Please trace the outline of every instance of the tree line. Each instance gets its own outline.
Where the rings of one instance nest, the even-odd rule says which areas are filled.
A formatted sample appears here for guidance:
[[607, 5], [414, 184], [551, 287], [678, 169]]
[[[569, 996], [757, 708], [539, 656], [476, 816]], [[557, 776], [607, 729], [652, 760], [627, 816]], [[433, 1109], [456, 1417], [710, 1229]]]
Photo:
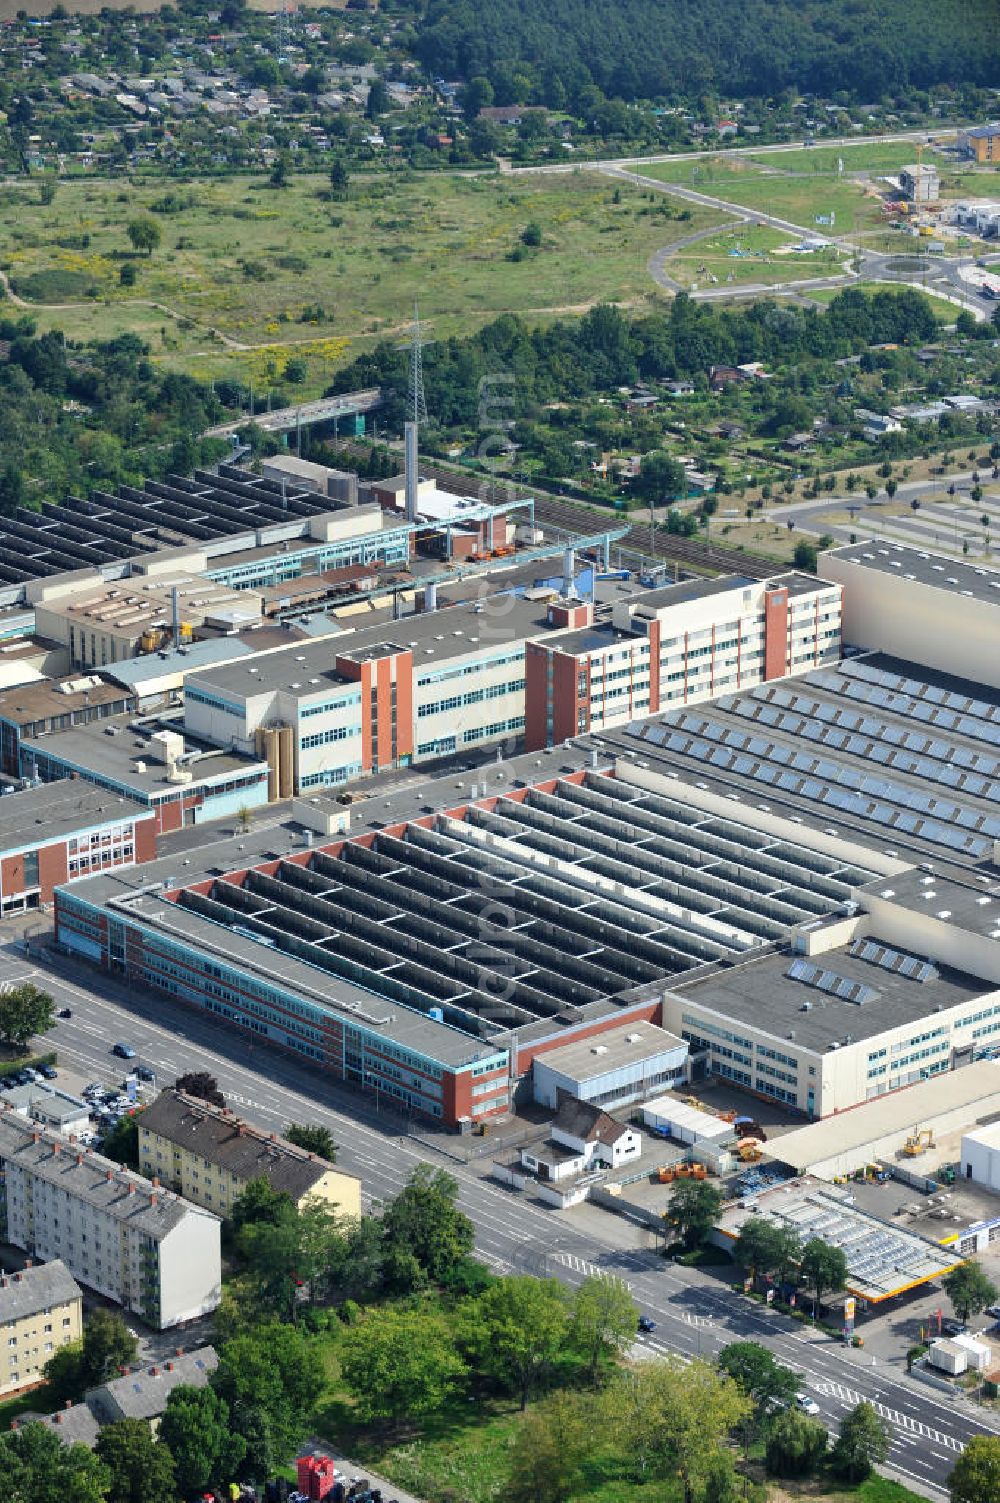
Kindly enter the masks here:
[[[776, 367], [804, 359], [827, 361], [858, 354], [876, 344], [921, 344], [935, 337], [936, 326], [931, 306], [918, 290], [906, 288], [866, 292], [851, 288], [838, 293], [825, 309], [786, 307], [765, 300], [737, 308], [722, 308], [679, 294], [666, 311], [633, 319], [615, 307], [600, 304], [578, 319], [563, 319], [533, 329], [516, 315], [504, 315], [474, 334], [440, 341], [424, 351], [423, 370], [427, 404], [437, 426], [444, 430], [476, 425], [482, 379], [500, 373], [512, 375], [518, 416], [553, 402], [569, 402], [643, 381], [704, 378], [712, 366], [732, 366], [757, 361]], [[385, 420], [399, 428], [405, 417], [408, 370], [408, 352], [385, 340], [339, 372], [328, 395], [378, 384], [383, 390]]]
[[889, 93], [943, 83], [995, 85], [1000, 79], [1000, 59], [992, 0], [803, 0], [620, 0], [598, 7], [581, 0], [555, 0], [544, 6], [517, 0], [429, 0], [414, 41], [416, 54], [433, 76], [489, 80], [498, 104], [535, 102], [584, 114], [605, 96], [630, 101], [641, 99], [696, 100], [710, 91], [738, 97], [766, 98], [790, 90], [876, 102]]

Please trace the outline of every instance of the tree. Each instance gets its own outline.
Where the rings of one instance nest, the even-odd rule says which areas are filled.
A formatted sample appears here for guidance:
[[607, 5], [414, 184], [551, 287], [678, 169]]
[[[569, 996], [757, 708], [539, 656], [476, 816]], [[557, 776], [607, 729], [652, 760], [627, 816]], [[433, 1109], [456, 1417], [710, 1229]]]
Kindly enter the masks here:
[[959, 1265], [946, 1275], [942, 1282], [956, 1315], [964, 1322], [996, 1300], [998, 1293], [997, 1288], [977, 1263], [967, 1262]]
[[844, 1287], [847, 1275], [847, 1264], [844, 1252], [819, 1238], [812, 1238], [804, 1245], [800, 1267], [803, 1281], [815, 1291], [815, 1306], [821, 1309], [823, 1293], [834, 1292]]
[[446, 1321], [441, 1316], [419, 1310], [402, 1310], [387, 1308], [371, 1315], [343, 1335], [340, 1351], [341, 1375], [353, 1395], [357, 1412], [365, 1421], [380, 1420], [398, 1421], [404, 1416], [430, 1413], [440, 1409], [466, 1371]]
[[337, 1147], [328, 1128], [318, 1124], [300, 1124], [292, 1123], [287, 1128], [284, 1135], [289, 1142], [332, 1163], [336, 1161]]
[[616, 1432], [625, 1451], [633, 1457], [639, 1474], [645, 1478], [681, 1476], [686, 1503], [690, 1500], [713, 1465], [720, 1445], [731, 1430], [745, 1421], [752, 1405], [733, 1380], [699, 1358], [684, 1366], [676, 1359], [645, 1362], [632, 1370], [623, 1370], [607, 1389], [609, 1413], [617, 1415]]
[[408, 1253], [433, 1281], [444, 1278], [452, 1265], [472, 1251], [475, 1235], [473, 1224], [457, 1206], [458, 1183], [445, 1171], [420, 1163], [414, 1170], [406, 1186], [386, 1208], [383, 1223], [387, 1253]]
[[350, 174], [343, 160], [338, 158], [333, 163], [330, 170], [330, 182], [332, 191], [339, 195], [347, 194], [350, 184]]
[[86, 1388], [103, 1384], [134, 1360], [137, 1348], [137, 1341], [120, 1316], [98, 1305], [89, 1315], [84, 1326], [81, 1371], [82, 1386]]
[[0, 1043], [17, 1048], [24, 1048], [32, 1037], [46, 1032], [54, 1026], [54, 1004], [51, 995], [30, 982], [25, 982], [6, 987], [0, 993]]
[[793, 556], [795, 567], [806, 572], [817, 573], [817, 548], [815, 544], [807, 540], [803, 539], [796, 543]]
[[119, 272], [119, 279], [120, 285], [127, 287], [131, 287], [135, 285], [137, 280], [137, 271], [135, 263], [131, 261], [126, 261], [122, 263]]
[[135, 252], [144, 252], [148, 257], [161, 243], [161, 230], [159, 224], [152, 216], [143, 214], [128, 222], [126, 232]]
[[478, 75], [471, 79], [463, 91], [462, 98], [462, 106], [466, 119], [471, 122], [479, 115], [481, 109], [493, 106], [495, 96], [494, 89], [488, 78]]
[[513, 1503], [567, 1503], [577, 1490], [585, 1462], [600, 1438], [600, 1417], [595, 1411], [595, 1405], [580, 1394], [562, 1391], [544, 1398], [528, 1412], [517, 1429], [512, 1450], [508, 1485], [503, 1495]]
[[207, 1102], [220, 1108], [224, 1108], [226, 1104], [225, 1099], [214, 1076], [204, 1071], [186, 1072], [175, 1080], [174, 1089]]
[[209, 1487], [220, 1487], [232, 1479], [246, 1454], [248, 1444], [242, 1436], [230, 1434], [230, 1416], [225, 1402], [213, 1389], [181, 1385], [171, 1392], [159, 1428], [159, 1436], [173, 1456], [177, 1489], [185, 1496], [202, 1493]]
[[229, 1406], [233, 1433], [247, 1440], [247, 1465], [257, 1477], [273, 1472], [275, 1466], [283, 1463], [298, 1443], [316, 1400], [317, 1361], [312, 1342], [295, 1327], [269, 1322], [232, 1337], [225, 1343], [209, 1384]]
[[286, 187], [290, 180], [290, 168], [288, 158], [283, 154], [279, 154], [274, 161], [268, 180], [270, 188], [281, 189]]
[[796, 1390], [798, 1380], [794, 1372], [778, 1363], [768, 1349], [753, 1341], [740, 1341], [727, 1345], [720, 1353], [718, 1359], [719, 1368], [737, 1382], [741, 1390], [753, 1403], [751, 1434], [759, 1433], [767, 1416], [777, 1403], [790, 1401]]
[[543, 237], [541, 228], [537, 222], [531, 221], [525, 227], [520, 237], [523, 245], [530, 248], [536, 248], [541, 246]]
[[148, 1421], [141, 1419], [125, 1418], [104, 1426], [100, 1431], [94, 1446], [95, 1453], [107, 1468], [110, 1478], [107, 1503], [159, 1503], [176, 1496], [173, 1458], [164, 1442], [153, 1438]]
[[143, 1114], [139, 1109], [128, 1113], [119, 1119], [103, 1136], [101, 1143], [101, 1151], [104, 1156], [138, 1172], [139, 1166], [138, 1137], [139, 1118]]
[[722, 1204], [722, 1196], [720, 1190], [708, 1181], [682, 1180], [674, 1186], [664, 1218], [665, 1225], [671, 1228], [687, 1249], [692, 1249], [701, 1244], [718, 1219]]
[[384, 81], [377, 77], [371, 81], [365, 111], [365, 117], [370, 121], [374, 121], [388, 110], [390, 106], [390, 98]]
[[0, 1434], [0, 1476], [3, 1480], [4, 1503], [104, 1503], [110, 1482], [110, 1474], [103, 1462], [86, 1446], [79, 1443], [63, 1444], [56, 1430], [37, 1422], [29, 1422], [8, 1433]]
[[776, 1417], [767, 1434], [765, 1455], [767, 1470], [773, 1476], [787, 1478], [807, 1477], [813, 1473], [826, 1455], [828, 1444], [827, 1431], [821, 1422], [794, 1409], [786, 1409]]
[[466, 1344], [479, 1368], [503, 1387], [520, 1395], [522, 1410], [526, 1408], [531, 1394], [544, 1384], [565, 1343], [569, 1327], [569, 1300], [564, 1286], [552, 1279], [509, 1276], [500, 1278], [470, 1305]]
[[869, 1402], [862, 1401], [846, 1415], [841, 1423], [838, 1437], [831, 1451], [830, 1462], [832, 1470], [844, 1480], [854, 1484], [864, 1481], [876, 1465], [884, 1463], [888, 1456], [890, 1447], [889, 1432]]
[[951, 1503], [995, 1503], [1000, 1496], [1000, 1436], [980, 1434], [969, 1439], [948, 1480]]
[[635, 494], [652, 505], [685, 496], [687, 491], [686, 474], [682, 464], [662, 451], [654, 450], [643, 457], [639, 474], [633, 482], [632, 489]]
[[576, 1292], [569, 1332], [569, 1340], [585, 1359], [592, 1380], [596, 1378], [602, 1360], [615, 1358], [630, 1344], [636, 1335], [638, 1310], [627, 1285], [619, 1279], [592, 1276], [585, 1279]]

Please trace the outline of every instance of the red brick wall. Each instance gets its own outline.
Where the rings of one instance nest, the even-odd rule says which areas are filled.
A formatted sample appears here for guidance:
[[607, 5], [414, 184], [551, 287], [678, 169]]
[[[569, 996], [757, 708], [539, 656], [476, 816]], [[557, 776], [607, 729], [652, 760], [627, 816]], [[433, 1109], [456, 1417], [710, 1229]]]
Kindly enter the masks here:
[[782, 677], [787, 670], [788, 652], [788, 592], [786, 588], [767, 591], [765, 598], [764, 676], [766, 680]]
[[67, 843], [63, 841], [39, 850], [38, 855], [38, 866], [40, 897], [41, 902], [51, 902], [53, 893], [53, 888], [68, 880], [68, 869]]
[[134, 828], [135, 836], [134, 843], [135, 859], [138, 864], [156, 858], [156, 845], [157, 821], [153, 815], [136, 819]]
[[0, 863], [0, 881], [4, 897], [24, 891], [24, 865], [23, 856], [16, 855], [4, 858]]
[[413, 670], [413, 661], [412, 652], [407, 651], [399, 654], [394, 660], [395, 668], [397, 715], [397, 751], [399, 758], [412, 755], [414, 751]]
[[158, 804], [156, 808], [158, 817], [157, 832], [161, 834], [167, 833], [181, 828], [183, 823], [183, 807], [180, 801]]
[[577, 678], [580, 665], [577, 659], [563, 654], [553, 653], [553, 741], [557, 744], [577, 735], [577, 713], [580, 698], [577, 687]]
[[649, 672], [650, 676], [649, 695], [649, 710], [651, 714], [658, 711], [660, 707], [660, 659], [661, 623], [657, 620], [650, 622], [649, 633]]
[[660, 1024], [661, 1020], [661, 1004], [656, 998], [628, 1011], [619, 1011], [590, 1025], [579, 1028], [568, 1027], [564, 1032], [538, 1044], [519, 1049], [516, 1062], [517, 1074], [522, 1076], [529, 1069], [534, 1058], [538, 1055], [563, 1046], [568, 1043], [595, 1036], [630, 1023], [644, 1021]]
[[530, 752], [545, 749], [547, 738], [547, 650], [538, 644], [529, 642], [526, 646], [525, 673], [526, 680], [525, 699], [525, 749]]

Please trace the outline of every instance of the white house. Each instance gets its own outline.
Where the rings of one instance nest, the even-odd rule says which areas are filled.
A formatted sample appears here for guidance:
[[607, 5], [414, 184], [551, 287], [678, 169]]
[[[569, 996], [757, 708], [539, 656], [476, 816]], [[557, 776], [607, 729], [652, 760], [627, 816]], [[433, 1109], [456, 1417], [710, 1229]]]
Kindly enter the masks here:
[[607, 1113], [581, 1100], [564, 1099], [553, 1122], [549, 1139], [542, 1144], [530, 1145], [521, 1149], [521, 1164], [542, 1179], [555, 1181], [569, 1179], [599, 1168], [615, 1169], [640, 1157], [642, 1149], [641, 1135], [629, 1126], [618, 1122]]

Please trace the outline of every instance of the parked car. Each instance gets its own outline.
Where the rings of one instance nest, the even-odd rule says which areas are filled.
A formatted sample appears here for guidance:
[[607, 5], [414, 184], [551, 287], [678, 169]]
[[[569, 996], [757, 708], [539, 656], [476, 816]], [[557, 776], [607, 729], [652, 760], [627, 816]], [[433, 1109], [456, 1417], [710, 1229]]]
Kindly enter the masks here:
[[955, 1319], [947, 1319], [942, 1321], [941, 1328], [943, 1334], [952, 1337], [967, 1334], [968, 1330], [967, 1324]]
[[68, 1007], [64, 1007], [58, 1011], [57, 1015], [59, 1019], [68, 1019], [72, 1017], [72, 1010]]
[[656, 1330], [656, 1321], [646, 1315], [641, 1315], [638, 1319], [638, 1333], [650, 1333]]
[[155, 1072], [149, 1067], [141, 1065], [136, 1068], [135, 1073], [139, 1080], [148, 1083], [155, 1083]]
[[811, 1396], [803, 1392], [798, 1392], [795, 1396], [795, 1405], [798, 1410], [809, 1415], [818, 1415], [820, 1411], [819, 1406]]
[[41, 1076], [48, 1080], [52, 1080], [57, 1078], [58, 1072], [52, 1065], [44, 1064], [39, 1067]]
[[122, 1042], [118, 1042], [114, 1044], [111, 1052], [117, 1057], [125, 1059], [132, 1059], [136, 1057], [136, 1050], [128, 1044]]

